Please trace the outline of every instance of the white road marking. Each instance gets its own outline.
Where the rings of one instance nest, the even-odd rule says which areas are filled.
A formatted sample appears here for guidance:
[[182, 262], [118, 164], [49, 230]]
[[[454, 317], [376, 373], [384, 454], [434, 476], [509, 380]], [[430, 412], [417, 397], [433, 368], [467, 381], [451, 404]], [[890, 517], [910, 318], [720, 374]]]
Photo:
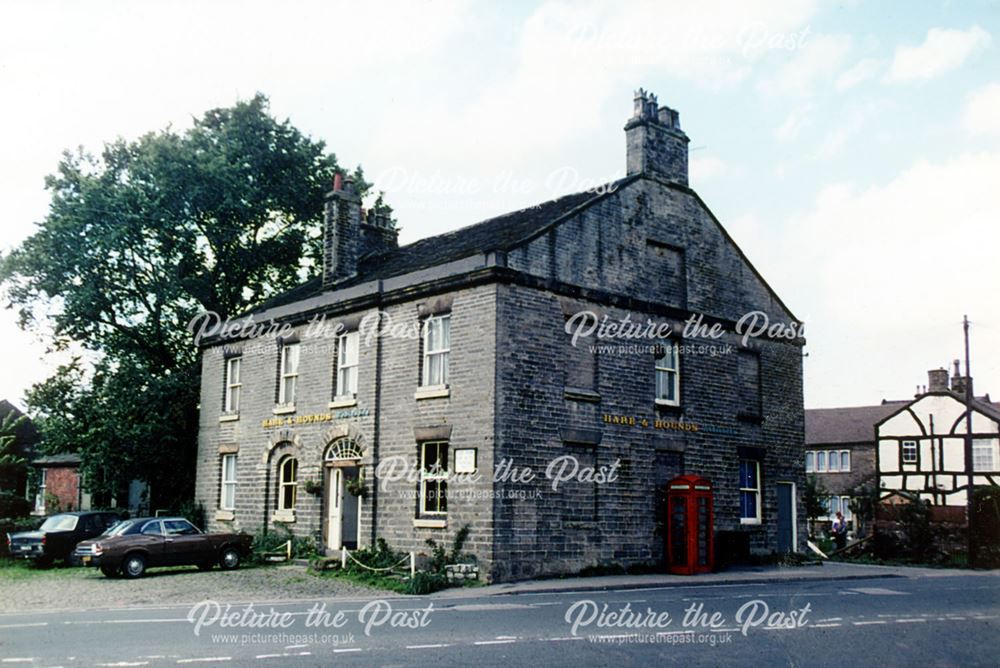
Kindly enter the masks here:
[[34, 661], [34, 658], [5, 658], [1, 660], [4, 663], [30, 663]]
[[866, 625], [883, 625], [888, 623], [884, 620], [874, 620], [872, 621], [861, 621], [853, 622], [853, 625], [857, 626]]
[[555, 638], [544, 638], [539, 640], [544, 641], [553, 641], [551, 642], [560, 641], [568, 641], [585, 640], [581, 637], [557, 637]]
[[123, 661], [118, 662], [108, 663], [98, 663], [97, 666], [110, 667], [121, 667], [140, 666], [147, 665], [150, 663], [147, 661], [139, 661], [135, 662]]
[[904, 592], [885, 588], [875, 587], [858, 587], [854, 588], [850, 588], [849, 590], [857, 593], [869, 595], [909, 595], [908, 592]]
[[410, 645], [406, 646], [406, 649], [428, 649], [449, 647], [449, 644], [423, 644], [421, 645]]
[[190, 623], [188, 619], [184, 618], [151, 618], [149, 619], [126, 619], [104, 620], [68, 621], [63, 622], [64, 625], [85, 625], [108, 624], [130, 624], [153, 623], [172, 623], [181, 622]]
[[361, 652], [362, 648], [341, 648], [339, 649], [334, 649], [332, 652], [337, 653]]
[[839, 623], [818, 623], [811, 626], [814, 628], [833, 628], [843, 626]]
[[844, 620], [840, 617], [830, 617], [832, 618], [827, 618], [816, 620], [819, 622], [833, 622], [842, 621]]
[[472, 644], [477, 645], [487, 645], [506, 644], [510, 644], [516, 642], [515, 640], [490, 640], [488, 641], [477, 641]]
[[231, 661], [233, 657], [206, 657], [200, 658], [178, 659], [177, 662], [179, 664], [196, 663], [209, 662], [222, 662]]
[[306, 644], [297, 644], [293, 645], [289, 645], [284, 647], [285, 650], [298, 649], [300, 649], [309, 646]]
[[48, 622], [38, 622], [34, 623], [26, 623], [14, 624], [0, 625], [0, 629], [14, 628], [35, 627], [41, 627], [48, 626]]
[[909, 618], [905, 619], [897, 619], [895, 623], [925, 623], [927, 619], [919, 618]]

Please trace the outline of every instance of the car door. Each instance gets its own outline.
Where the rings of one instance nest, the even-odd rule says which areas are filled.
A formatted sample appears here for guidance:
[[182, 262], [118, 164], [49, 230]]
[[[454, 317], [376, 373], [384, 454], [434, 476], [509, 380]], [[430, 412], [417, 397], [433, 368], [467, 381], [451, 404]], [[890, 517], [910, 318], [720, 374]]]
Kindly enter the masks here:
[[147, 567], [167, 565], [168, 563], [165, 557], [164, 542], [165, 538], [163, 532], [161, 520], [152, 520], [145, 523], [140, 531], [140, 536], [136, 542], [143, 548], [147, 555]]
[[163, 520], [165, 535], [165, 548], [166, 556], [170, 563], [176, 565], [191, 565], [210, 562], [215, 560], [211, 544], [207, 537], [189, 522], [183, 519]]

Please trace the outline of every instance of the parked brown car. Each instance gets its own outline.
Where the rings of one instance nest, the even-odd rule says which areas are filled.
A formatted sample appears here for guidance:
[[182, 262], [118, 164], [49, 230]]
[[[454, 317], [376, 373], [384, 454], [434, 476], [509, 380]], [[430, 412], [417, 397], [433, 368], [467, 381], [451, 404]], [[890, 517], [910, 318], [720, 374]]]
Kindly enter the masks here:
[[167, 518], [139, 518], [122, 521], [97, 538], [79, 543], [74, 554], [85, 566], [98, 566], [106, 577], [114, 577], [120, 574], [130, 578], [140, 577], [148, 568], [164, 566], [195, 565], [205, 571], [217, 564], [224, 569], [234, 569], [249, 555], [252, 538], [249, 534], [205, 534], [184, 518], [172, 517]]

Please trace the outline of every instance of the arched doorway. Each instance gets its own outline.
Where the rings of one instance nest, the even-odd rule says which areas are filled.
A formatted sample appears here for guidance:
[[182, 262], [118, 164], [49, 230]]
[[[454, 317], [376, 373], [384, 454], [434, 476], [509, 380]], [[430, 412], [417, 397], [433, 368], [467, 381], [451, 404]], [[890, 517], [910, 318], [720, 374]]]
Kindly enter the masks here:
[[326, 547], [331, 550], [338, 550], [342, 548], [357, 549], [360, 541], [360, 530], [361, 498], [348, 490], [361, 474], [361, 461], [363, 457], [363, 450], [355, 440], [345, 437], [331, 443], [324, 458], [324, 468], [326, 472], [325, 491], [326, 520], [324, 524]]

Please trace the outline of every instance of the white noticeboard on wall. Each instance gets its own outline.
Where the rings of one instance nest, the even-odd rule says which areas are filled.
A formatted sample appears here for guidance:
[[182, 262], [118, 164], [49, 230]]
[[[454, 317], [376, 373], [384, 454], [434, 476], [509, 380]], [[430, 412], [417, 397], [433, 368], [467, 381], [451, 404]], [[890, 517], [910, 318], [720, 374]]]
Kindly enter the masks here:
[[477, 468], [477, 451], [473, 448], [467, 449], [456, 449], [455, 452], [454, 472], [457, 474], [468, 474], [475, 473]]

